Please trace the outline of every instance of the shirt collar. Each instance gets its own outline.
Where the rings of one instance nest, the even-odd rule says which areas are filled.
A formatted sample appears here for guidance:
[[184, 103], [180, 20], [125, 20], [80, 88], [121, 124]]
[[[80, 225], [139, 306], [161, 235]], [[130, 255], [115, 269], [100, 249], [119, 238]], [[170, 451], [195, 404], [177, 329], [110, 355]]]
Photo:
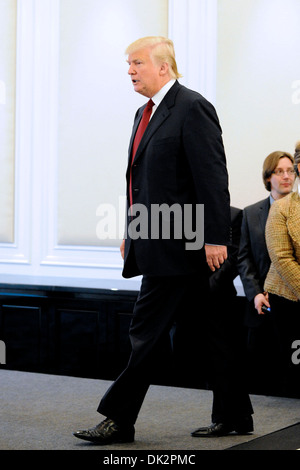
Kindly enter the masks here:
[[172, 79], [166, 83], [152, 98], [152, 100], [154, 103], [154, 112], [170, 89], [174, 84], [176, 80], [174, 79]]

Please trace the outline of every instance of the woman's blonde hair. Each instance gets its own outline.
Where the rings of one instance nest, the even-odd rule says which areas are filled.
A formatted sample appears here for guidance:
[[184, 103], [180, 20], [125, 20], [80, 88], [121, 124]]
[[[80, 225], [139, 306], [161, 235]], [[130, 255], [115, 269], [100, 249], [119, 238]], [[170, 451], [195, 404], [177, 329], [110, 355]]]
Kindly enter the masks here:
[[299, 164], [300, 162], [300, 141], [296, 143], [295, 148], [295, 152], [294, 156], [295, 164]]
[[167, 38], [160, 36], [148, 36], [143, 38], [138, 39], [128, 46], [125, 52], [127, 55], [135, 52], [141, 49], [148, 48], [152, 49], [151, 53], [154, 61], [160, 64], [165, 62], [168, 63], [171, 77], [175, 79], [180, 78], [182, 75], [178, 71], [177, 64], [175, 58], [175, 53], [173, 41]]
[[294, 160], [295, 162], [295, 169], [298, 176], [298, 177], [300, 176], [299, 173], [298, 166], [300, 163], [300, 141], [298, 141], [295, 146]]

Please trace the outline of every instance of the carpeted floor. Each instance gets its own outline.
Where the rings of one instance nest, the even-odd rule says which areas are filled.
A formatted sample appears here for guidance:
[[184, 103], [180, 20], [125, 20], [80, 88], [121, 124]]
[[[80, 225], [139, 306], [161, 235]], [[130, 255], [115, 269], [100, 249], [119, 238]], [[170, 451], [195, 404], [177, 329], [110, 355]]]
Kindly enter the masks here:
[[299, 423], [283, 429], [252, 440], [232, 447], [228, 450], [300, 450], [300, 423]]
[[[247, 443], [249, 449], [261, 448], [269, 446], [269, 442], [260, 440], [265, 436], [300, 423], [300, 400], [296, 399], [253, 395], [251, 398], [255, 413], [254, 417], [255, 429], [251, 435], [245, 436], [230, 435], [222, 438], [204, 439], [191, 438], [190, 433], [196, 428], [210, 423], [212, 396], [211, 391], [169, 387], [151, 386], [144, 403], [136, 425], [136, 441], [131, 444], [123, 444], [101, 447], [76, 439], [72, 434], [75, 430], [96, 425], [104, 418], [96, 412], [99, 400], [110, 384], [110, 382], [99, 380], [11, 371], [0, 369], [0, 410], [1, 416], [0, 439], [0, 450], [47, 450], [88, 451], [99, 450], [112, 452], [119, 451], [179, 451], [196, 452], [204, 450], [225, 450], [240, 445], [241, 451]], [[300, 432], [293, 445], [300, 449]], [[276, 448], [284, 443], [284, 437], [278, 440]]]

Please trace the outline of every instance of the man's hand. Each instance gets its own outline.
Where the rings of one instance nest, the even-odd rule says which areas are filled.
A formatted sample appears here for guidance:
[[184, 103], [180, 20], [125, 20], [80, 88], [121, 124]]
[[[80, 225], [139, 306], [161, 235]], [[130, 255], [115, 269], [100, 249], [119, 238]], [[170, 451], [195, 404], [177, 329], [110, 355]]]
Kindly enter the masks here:
[[205, 245], [206, 259], [207, 262], [209, 267], [213, 272], [221, 266], [227, 258], [227, 246], [226, 246]]
[[125, 245], [125, 241], [124, 238], [120, 246], [120, 251], [123, 261], [124, 259], [124, 255]]

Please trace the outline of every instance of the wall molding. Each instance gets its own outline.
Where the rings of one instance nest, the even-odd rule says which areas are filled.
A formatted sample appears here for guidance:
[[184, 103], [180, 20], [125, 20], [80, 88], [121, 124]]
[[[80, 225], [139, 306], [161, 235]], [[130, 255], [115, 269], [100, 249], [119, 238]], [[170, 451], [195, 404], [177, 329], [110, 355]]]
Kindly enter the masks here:
[[216, 97], [216, 74], [217, 52], [217, 0], [174, 0], [169, 0], [169, 37], [173, 40], [179, 69], [184, 77], [180, 80], [182, 84], [201, 93], [210, 101], [215, 105]]
[[14, 243], [0, 243], [0, 263], [5, 265], [0, 267], [2, 271], [8, 269], [8, 265], [13, 265], [12, 269], [16, 269], [15, 265], [24, 265], [29, 266], [31, 261], [31, 244], [30, 240], [31, 232], [31, 186], [32, 152], [31, 140], [32, 136], [33, 61], [33, 19], [34, 4], [33, 0], [19, 0], [17, 3], [17, 30], [16, 63], [16, 104], [15, 145], [15, 186]]

